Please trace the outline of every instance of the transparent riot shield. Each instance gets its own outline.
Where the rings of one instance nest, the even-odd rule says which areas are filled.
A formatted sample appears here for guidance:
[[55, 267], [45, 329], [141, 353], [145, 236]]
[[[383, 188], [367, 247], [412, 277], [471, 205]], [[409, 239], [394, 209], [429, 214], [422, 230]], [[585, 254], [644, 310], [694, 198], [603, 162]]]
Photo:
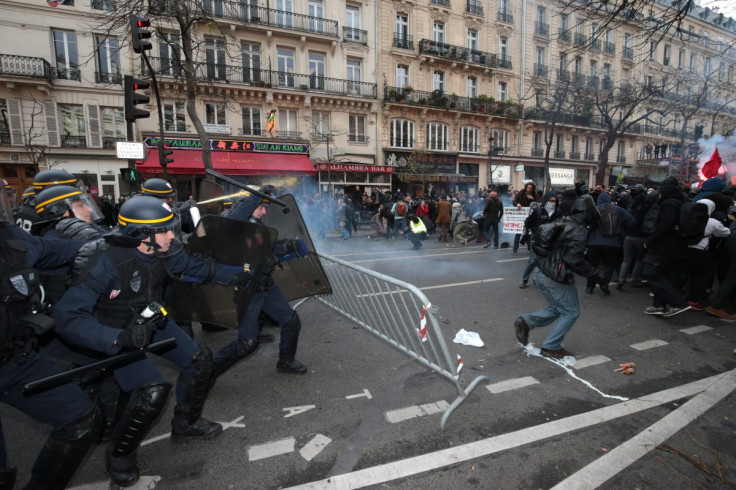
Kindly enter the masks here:
[[187, 246], [187, 251], [213, 257], [220, 263], [241, 267], [246, 263], [254, 273], [254, 277], [247, 286], [235, 289], [227, 286], [176, 281], [172, 296], [167, 299], [167, 306], [173, 318], [183, 321], [197, 321], [210, 323], [236, 329], [239, 312], [244, 312], [256, 287], [266, 258], [270, 255], [278, 235], [276, 230], [260, 224], [250, 223], [214, 215], [204, 215], [201, 219]]
[[286, 261], [276, 268], [272, 274], [272, 278], [289, 301], [305, 297], [332, 293], [331, 286], [319, 259], [303, 218], [296, 201], [292, 195], [289, 194], [277, 197], [281, 201], [286, 203], [288, 207], [284, 209], [271, 205], [267, 213], [262, 220], [263, 224], [278, 231], [278, 239], [303, 239], [309, 251], [308, 255]]

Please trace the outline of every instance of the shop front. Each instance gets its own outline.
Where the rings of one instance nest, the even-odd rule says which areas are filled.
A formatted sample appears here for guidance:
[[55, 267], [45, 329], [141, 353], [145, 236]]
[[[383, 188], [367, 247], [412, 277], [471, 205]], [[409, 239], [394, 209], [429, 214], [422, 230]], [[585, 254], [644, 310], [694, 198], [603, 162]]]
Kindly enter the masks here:
[[364, 192], [370, 196], [376, 188], [382, 193], [391, 192], [391, 175], [395, 172], [395, 167], [369, 164], [345, 163], [329, 163], [319, 160], [312, 160], [318, 174], [319, 190], [320, 194], [336, 195], [353, 192], [357, 187], [360, 192]]
[[479, 167], [476, 163], [461, 163], [462, 171], [458, 171], [458, 154], [447, 154], [391, 151], [385, 150], [385, 165], [395, 167], [392, 179], [394, 189], [400, 189], [404, 195], [428, 195], [438, 197], [443, 194], [463, 192], [471, 193], [478, 189]]

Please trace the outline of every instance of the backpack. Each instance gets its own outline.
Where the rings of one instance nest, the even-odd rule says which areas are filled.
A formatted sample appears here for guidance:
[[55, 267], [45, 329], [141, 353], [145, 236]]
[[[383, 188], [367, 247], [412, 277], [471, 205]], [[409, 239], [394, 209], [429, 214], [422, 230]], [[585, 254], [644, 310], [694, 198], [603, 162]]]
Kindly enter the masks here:
[[612, 237], [620, 235], [622, 230], [621, 223], [621, 214], [616, 210], [612, 204], [602, 204], [600, 211], [600, 218], [598, 224], [598, 228], [602, 235], [608, 237]]
[[703, 239], [709, 218], [708, 208], [705, 204], [696, 202], [687, 202], [682, 204], [680, 209], [679, 224], [679, 232], [687, 245], [692, 245], [696, 244]]
[[656, 228], [657, 223], [659, 216], [660, 207], [660, 203], [658, 199], [650, 202], [643, 215], [641, 227], [643, 234], [647, 237], [651, 236], [654, 232]]
[[564, 244], [560, 238], [565, 228], [564, 221], [552, 221], [540, 225], [533, 233], [531, 246], [535, 254], [541, 256], [545, 257], [550, 255], [557, 250], [562, 249]]
[[406, 208], [406, 203], [402, 200], [397, 203], [396, 210], [396, 215], [399, 216], [405, 216], [406, 214], [407, 206]]

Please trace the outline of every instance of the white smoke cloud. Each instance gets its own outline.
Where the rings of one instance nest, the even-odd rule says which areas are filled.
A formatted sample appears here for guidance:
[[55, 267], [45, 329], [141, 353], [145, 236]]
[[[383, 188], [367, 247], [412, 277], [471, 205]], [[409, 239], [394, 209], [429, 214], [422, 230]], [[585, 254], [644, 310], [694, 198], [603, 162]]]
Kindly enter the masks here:
[[703, 166], [711, 157], [717, 147], [721, 157], [723, 165], [719, 171], [718, 176], [726, 179], [730, 182], [732, 176], [736, 176], [736, 133], [726, 137], [717, 134], [708, 139], [701, 139], [697, 142], [701, 147], [702, 151], [699, 157], [698, 169], [702, 180], [704, 177], [701, 172]]

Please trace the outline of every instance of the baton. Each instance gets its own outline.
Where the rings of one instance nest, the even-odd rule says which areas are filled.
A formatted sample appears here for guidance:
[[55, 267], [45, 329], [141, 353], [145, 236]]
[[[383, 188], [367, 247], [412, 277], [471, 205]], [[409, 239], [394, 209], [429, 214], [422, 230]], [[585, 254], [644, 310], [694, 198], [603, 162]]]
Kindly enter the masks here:
[[287, 215], [290, 211], [286, 203], [264, 193], [262, 193], [251, 188], [246, 185], [210, 169], [205, 169], [206, 173], [222, 180], [230, 184], [243, 189], [263, 199], [266, 199], [270, 202], [278, 205], [284, 208], [283, 213]]
[[144, 358], [147, 352], [155, 352], [169, 349], [175, 347], [177, 343], [176, 338], [170, 338], [149, 345], [148, 348], [125, 353], [65, 371], [43, 378], [25, 384], [22, 390], [23, 395], [27, 396], [31, 396], [71, 382], [76, 379], [82, 374], [93, 369], [101, 369], [103, 371], [112, 366], [133, 362]]

